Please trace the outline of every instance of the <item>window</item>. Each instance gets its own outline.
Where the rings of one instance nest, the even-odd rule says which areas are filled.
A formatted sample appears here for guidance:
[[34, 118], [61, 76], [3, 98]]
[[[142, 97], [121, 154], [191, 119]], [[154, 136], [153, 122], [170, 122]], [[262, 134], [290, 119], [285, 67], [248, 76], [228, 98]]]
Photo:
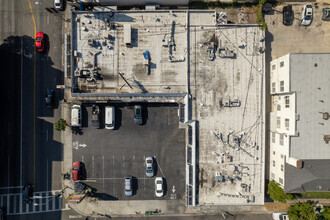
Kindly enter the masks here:
[[281, 171], [284, 171], [284, 166], [285, 165], [281, 164]]
[[276, 65], [274, 63], [272, 66], [272, 70], [275, 70], [276, 69]]
[[284, 61], [283, 61], [281, 62], [280, 63], [280, 67], [284, 67]]
[[279, 103], [277, 106], [277, 111], [281, 111], [281, 105]]
[[272, 132], [272, 142], [275, 143], [275, 134], [276, 133]]
[[280, 91], [283, 92], [284, 90], [284, 81], [280, 81]]
[[281, 178], [279, 178], [279, 182], [282, 186], [283, 184], [283, 179]]
[[285, 158], [284, 157], [283, 153], [282, 155], [281, 153], [281, 159]]
[[285, 107], [288, 108], [290, 107], [290, 100], [289, 96], [286, 96], [285, 99]]
[[272, 84], [272, 93], [275, 93], [276, 91], [276, 83], [274, 81]]
[[271, 178], [274, 179], [275, 179], [275, 174], [273, 173], [271, 173]]
[[282, 134], [280, 134], [280, 145], [282, 145], [283, 147], [284, 143], [284, 135]]
[[275, 167], [275, 160], [273, 160], [273, 167]]
[[275, 155], [275, 151], [273, 151], [273, 155]]
[[277, 117], [277, 128], [280, 129], [281, 125], [281, 118], [279, 117]]
[[289, 129], [289, 119], [286, 118], [285, 121], [285, 126], [288, 131]]

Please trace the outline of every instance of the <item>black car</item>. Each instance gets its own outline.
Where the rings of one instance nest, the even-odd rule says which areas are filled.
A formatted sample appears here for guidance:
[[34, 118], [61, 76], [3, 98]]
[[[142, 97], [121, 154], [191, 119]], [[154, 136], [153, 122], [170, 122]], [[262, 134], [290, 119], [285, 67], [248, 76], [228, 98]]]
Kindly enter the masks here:
[[323, 15], [322, 16], [322, 20], [326, 21], [330, 21], [330, 8], [324, 8], [322, 9]]
[[33, 191], [33, 186], [30, 184], [28, 184], [24, 186], [22, 190], [22, 194], [23, 202], [27, 204], [32, 203]]
[[54, 107], [54, 91], [50, 89], [47, 89], [45, 96], [45, 103], [47, 107], [52, 108]]
[[99, 117], [99, 115], [100, 111], [98, 106], [97, 105], [93, 105], [92, 108], [92, 127], [97, 129], [100, 128]]
[[290, 5], [283, 7], [283, 24], [286, 25], [292, 25], [293, 21], [293, 13], [292, 6]]

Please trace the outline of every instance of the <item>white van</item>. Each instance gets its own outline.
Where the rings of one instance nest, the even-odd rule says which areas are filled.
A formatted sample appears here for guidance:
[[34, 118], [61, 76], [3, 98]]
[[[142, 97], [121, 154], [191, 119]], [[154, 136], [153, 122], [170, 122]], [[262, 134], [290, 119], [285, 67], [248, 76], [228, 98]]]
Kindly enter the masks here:
[[115, 127], [115, 107], [111, 106], [107, 106], [106, 108], [105, 106], [105, 128], [108, 129], [114, 129]]
[[73, 105], [72, 108], [71, 121], [71, 125], [74, 127], [81, 127], [82, 116], [81, 113], [81, 106], [79, 105]]

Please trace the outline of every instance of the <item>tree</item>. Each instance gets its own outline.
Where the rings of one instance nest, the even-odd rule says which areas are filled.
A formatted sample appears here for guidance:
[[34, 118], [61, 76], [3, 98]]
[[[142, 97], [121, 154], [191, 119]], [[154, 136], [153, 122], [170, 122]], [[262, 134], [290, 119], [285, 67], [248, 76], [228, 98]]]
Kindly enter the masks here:
[[323, 218], [324, 219], [330, 219], [330, 207], [325, 207], [324, 206], [323, 211], [321, 215]]
[[311, 202], [307, 202], [309, 203], [297, 203], [289, 208], [287, 213], [289, 217], [290, 220], [317, 220], [318, 218], [317, 214], [316, 213], [313, 208], [314, 208], [315, 204]]
[[55, 130], [58, 131], [65, 131], [66, 125], [67, 125], [66, 120], [65, 120], [61, 118], [55, 123]]
[[276, 201], [283, 202], [281, 203], [286, 203], [286, 200], [292, 200], [293, 196], [290, 194], [285, 194], [283, 188], [279, 187], [281, 186], [273, 180], [271, 180], [268, 185], [268, 189], [267, 193], [269, 194], [270, 198]]

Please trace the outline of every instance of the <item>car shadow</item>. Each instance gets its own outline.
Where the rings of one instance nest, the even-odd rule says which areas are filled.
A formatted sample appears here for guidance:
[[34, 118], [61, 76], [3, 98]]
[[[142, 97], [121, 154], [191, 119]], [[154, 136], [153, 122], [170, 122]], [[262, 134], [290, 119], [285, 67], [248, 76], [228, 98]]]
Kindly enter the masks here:
[[79, 179], [83, 180], [86, 180], [87, 178], [87, 171], [84, 163], [82, 161], [81, 163], [81, 168], [80, 166], [81, 171], [80, 169], [81, 174], [81, 178]]
[[118, 200], [118, 198], [107, 194], [105, 193], [94, 193], [93, 197], [97, 198], [101, 200], [108, 201], [113, 201]]

